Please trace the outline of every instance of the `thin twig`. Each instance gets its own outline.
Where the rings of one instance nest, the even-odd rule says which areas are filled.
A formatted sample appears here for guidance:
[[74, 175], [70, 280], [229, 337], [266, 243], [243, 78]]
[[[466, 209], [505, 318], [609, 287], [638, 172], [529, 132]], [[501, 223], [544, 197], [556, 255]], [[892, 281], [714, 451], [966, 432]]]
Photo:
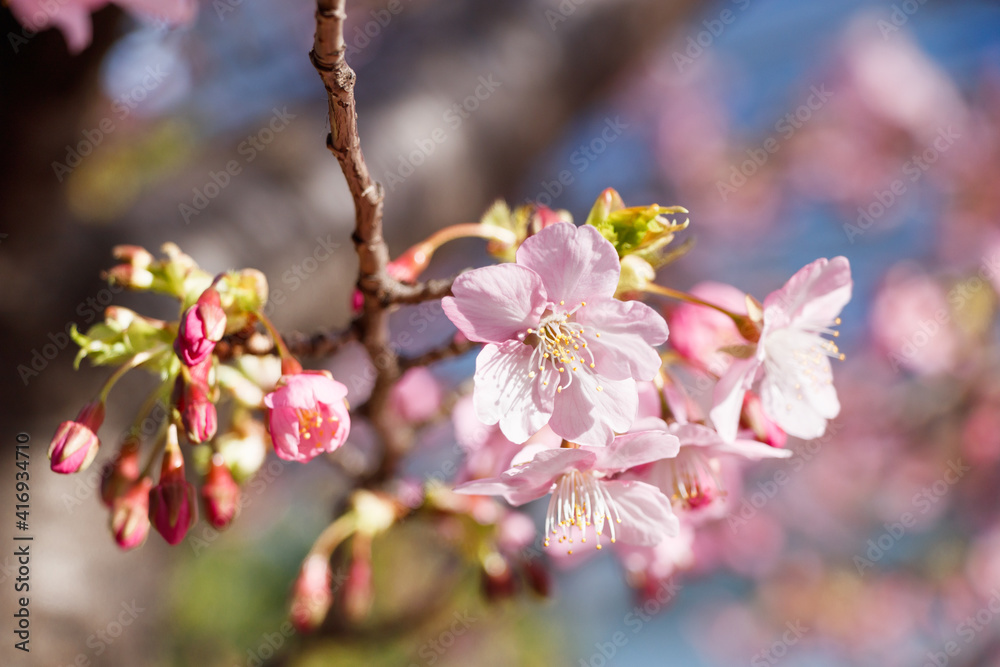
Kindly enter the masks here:
[[463, 337], [454, 339], [448, 344], [431, 350], [415, 357], [405, 358], [400, 361], [400, 366], [404, 371], [414, 367], [425, 366], [435, 362], [459, 356], [477, 347], [479, 343], [471, 341]]

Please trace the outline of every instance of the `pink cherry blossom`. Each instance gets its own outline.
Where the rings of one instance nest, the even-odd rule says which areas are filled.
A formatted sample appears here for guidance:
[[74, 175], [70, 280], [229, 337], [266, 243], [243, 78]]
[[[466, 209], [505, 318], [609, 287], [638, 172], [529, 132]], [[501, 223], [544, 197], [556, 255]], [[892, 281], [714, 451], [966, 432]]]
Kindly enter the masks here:
[[852, 284], [849, 262], [844, 256], [831, 259], [821, 258], [801, 269], [780, 290], [770, 293], [763, 305], [763, 324], [760, 339], [752, 356], [734, 360], [715, 388], [711, 418], [720, 435], [727, 441], [735, 440], [745, 393], [756, 383], [760, 384], [759, 392], [765, 412], [782, 430], [792, 436], [809, 439], [823, 435], [828, 420], [840, 414], [840, 404], [833, 383], [829, 357], [840, 358], [838, 347], [822, 335], [838, 335], [830, 328], [839, 323], [839, 313], [851, 298]]
[[268, 423], [276, 455], [286, 460], [307, 462], [319, 454], [336, 450], [345, 442], [350, 430], [350, 416], [344, 399], [347, 394], [347, 388], [324, 372], [305, 372], [282, 376], [277, 389], [264, 397], [264, 402], [268, 410]]
[[532, 454], [530, 460], [521, 464], [515, 458], [515, 465], [496, 478], [467, 483], [456, 488], [457, 493], [483, 495], [500, 495], [513, 505], [518, 506], [551, 493], [546, 522], [546, 546], [552, 537], [571, 548], [575, 536], [585, 543], [589, 531], [596, 534], [597, 549], [601, 548], [600, 539], [607, 523], [612, 544], [617, 541], [638, 545], [654, 545], [666, 537], [676, 535], [679, 528], [668, 498], [655, 487], [642, 481], [617, 479], [618, 474], [631, 468], [676, 455], [680, 445], [677, 438], [662, 431], [646, 431], [617, 436], [608, 447], [542, 448]]
[[[92, 37], [91, 13], [109, 4], [110, 0], [9, 0], [9, 7], [19, 22], [27, 28], [37, 32], [53, 25], [63, 32], [70, 51], [75, 53], [81, 51], [89, 45]], [[155, 18], [177, 25], [191, 23], [197, 12], [197, 3], [193, 0], [117, 0], [115, 4], [142, 16]]]
[[698, 510], [711, 509], [712, 519], [718, 513], [726, 494], [720, 458], [730, 456], [748, 460], [758, 460], [766, 458], [786, 458], [792, 455], [790, 450], [776, 448], [757, 441], [740, 439], [730, 442], [723, 440], [717, 432], [706, 426], [692, 423], [686, 424], [674, 423], [665, 427], [665, 432], [679, 439], [680, 447], [676, 457], [656, 461], [631, 471], [628, 476], [653, 484], [687, 510]]
[[653, 346], [665, 342], [668, 333], [666, 323], [656, 312], [640, 302], [613, 299], [621, 267], [614, 247], [592, 227], [557, 222], [527, 239], [517, 251], [517, 263], [482, 268], [459, 275], [453, 286], [454, 296], [443, 299], [444, 311], [469, 340], [486, 343], [477, 360], [474, 401], [478, 417], [486, 424], [499, 423], [503, 434], [514, 443], [522, 443], [547, 423], [559, 436], [583, 445], [610, 445], [615, 433], [627, 430], [636, 416], [638, 403], [636, 380], [652, 380], [662, 362]]
[[416, 367], [407, 371], [393, 387], [390, 396], [390, 403], [393, 410], [405, 421], [411, 423], [418, 423], [426, 421], [438, 411], [441, 405], [442, 392], [438, 382], [431, 371], [424, 367]]
[[208, 288], [202, 293], [197, 302], [186, 310], [182, 316], [174, 346], [177, 355], [186, 366], [197, 367], [205, 363], [211, 355], [217, 343], [224, 336], [226, 325], [226, 316], [222, 307], [219, 292], [213, 288]]

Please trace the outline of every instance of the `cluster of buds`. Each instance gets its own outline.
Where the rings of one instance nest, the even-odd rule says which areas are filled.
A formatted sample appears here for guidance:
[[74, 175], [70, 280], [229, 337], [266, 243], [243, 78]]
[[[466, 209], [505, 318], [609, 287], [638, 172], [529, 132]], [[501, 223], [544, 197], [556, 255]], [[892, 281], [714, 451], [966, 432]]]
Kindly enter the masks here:
[[[304, 372], [262, 312], [268, 293], [266, 278], [257, 270], [228, 271], [213, 277], [173, 244], [165, 244], [161, 260], [139, 246], [118, 246], [113, 255], [122, 262], [105, 273], [108, 280], [129, 289], [168, 295], [179, 302], [178, 320], [171, 322], [145, 317], [131, 310], [115, 306], [105, 309], [105, 319], [82, 333], [74, 329], [71, 335], [80, 348], [76, 363], [88, 358], [92, 364], [116, 368], [97, 398], [82, 409], [76, 420], [61, 423], [48, 450], [53, 471], [65, 474], [83, 471], [97, 457], [108, 394], [119, 378], [136, 367], [146, 370], [159, 380], [115, 455], [102, 472], [101, 499], [111, 512], [110, 525], [115, 541], [125, 550], [143, 544], [151, 526], [171, 545], [181, 542], [197, 519], [199, 497], [208, 523], [219, 529], [227, 527], [240, 510], [240, 489], [237, 479], [246, 480], [262, 463], [267, 434], [260, 422], [268, 423], [277, 454], [284, 459], [305, 461], [323, 452], [333, 451], [346, 440], [350, 424], [345, 399], [346, 389], [326, 373]], [[217, 344], [226, 336], [239, 332], [245, 335], [262, 323], [274, 337], [283, 373], [277, 385], [238, 360], [223, 364], [216, 355]], [[143, 441], [137, 434], [149, 431], [148, 422], [165, 414], [158, 436], [150, 443], [143, 466]], [[186, 438], [191, 459], [200, 473], [200, 489], [188, 481], [180, 434]], [[233, 423], [220, 433], [217, 403], [224, 400], [233, 402]], [[160, 475], [153, 484], [157, 461]]]

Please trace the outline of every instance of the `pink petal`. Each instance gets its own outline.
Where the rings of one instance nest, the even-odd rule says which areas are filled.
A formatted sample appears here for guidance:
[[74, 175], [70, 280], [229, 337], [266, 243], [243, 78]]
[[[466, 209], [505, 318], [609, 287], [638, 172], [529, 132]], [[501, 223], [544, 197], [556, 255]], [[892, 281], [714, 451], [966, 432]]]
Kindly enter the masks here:
[[745, 393], [750, 389], [757, 369], [761, 363], [754, 357], [746, 359], [735, 359], [727, 371], [720, 379], [713, 391], [713, 407], [709, 414], [719, 435], [726, 441], [733, 441], [736, 437]]
[[514, 443], [523, 443], [549, 421], [553, 408], [554, 385], [544, 386], [538, 378], [530, 378], [532, 356], [534, 349], [517, 341], [509, 341], [500, 346], [491, 344], [484, 346], [477, 359], [474, 389], [474, 403], [479, 420], [487, 424], [499, 424], [504, 435]]
[[[810, 439], [822, 436], [825, 432], [828, 420], [838, 416], [840, 409], [840, 404], [833, 384], [814, 386], [815, 378], [793, 373], [768, 372], [760, 386], [760, 395], [764, 411], [786, 434], [805, 439]], [[824, 357], [819, 362], [829, 367], [829, 359]]]
[[505, 471], [499, 478], [472, 482], [455, 488], [456, 493], [479, 495], [501, 495], [512, 505], [518, 506], [541, 497], [549, 493], [555, 480], [568, 471], [573, 469], [586, 470], [592, 467], [596, 457], [593, 453], [581, 449], [561, 448], [539, 452], [531, 462]]
[[764, 302], [765, 323], [769, 326], [826, 327], [835, 319], [850, 299], [853, 285], [849, 262], [845, 257], [840, 256], [832, 259], [820, 258], [800, 270], [780, 289], [770, 294]]
[[634, 432], [617, 436], [609, 447], [588, 449], [595, 453], [597, 458], [594, 469], [610, 473], [617, 472], [663, 459], [675, 457], [680, 449], [681, 442], [676, 436], [669, 434], [664, 430], [647, 430], [649, 431]]
[[576, 312], [576, 321], [584, 326], [588, 347], [594, 356], [595, 369], [603, 376], [618, 380], [629, 378], [646, 381], [654, 379], [661, 364], [661, 359], [653, 346], [663, 344], [669, 335], [666, 321], [650, 307], [638, 301], [623, 301], [611, 299], [590, 303]]
[[628, 544], [640, 546], [652, 546], [669, 537], [676, 537], [680, 531], [680, 523], [672, 509], [670, 499], [654, 486], [643, 482], [614, 480], [603, 482], [604, 488], [612, 497], [622, 522], [615, 524], [616, 540]]
[[540, 276], [549, 299], [554, 303], [565, 301], [564, 309], [569, 310], [584, 302], [612, 298], [616, 290], [620, 273], [620, 263], [614, 247], [593, 226], [576, 227], [570, 223], [559, 223], [550, 226], [525, 240], [516, 253], [518, 264], [532, 269]]
[[537, 325], [546, 303], [546, 296], [540, 276], [528, 268], [513, 264], [503, 264], [469, 271], [456, 278], [453, 288], [454, 297], [446, 297], [441, 301], [445, 313], [466, 337], [473, 341], [499, 343], [525, 335], [527, 329]]
[[573, 373], [573, 382], [557, 395], [549, 424], [553, 431], [567, 440], [581, 445], [606, 446], [612, 443], [615, 432], [626, 432], [632, 424], [638, 411], [638, 395], [634, 379], [612, 380], [595, 375], [587, 369]]

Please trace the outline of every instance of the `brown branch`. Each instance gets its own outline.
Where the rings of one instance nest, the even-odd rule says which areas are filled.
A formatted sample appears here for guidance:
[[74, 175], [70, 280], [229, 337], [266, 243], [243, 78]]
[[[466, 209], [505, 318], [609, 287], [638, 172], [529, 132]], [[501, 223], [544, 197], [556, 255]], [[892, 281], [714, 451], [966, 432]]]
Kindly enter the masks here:
[[344, 22], [346, 18], [345, 0], [317, 0], [315, 42], [310, 57], [326, 88], [331, 132], [327, 138], [327, 146], [337, 159], [347, 182], [355, 207], [356, 216], [353, 237], [359, 260], [359, 274], [358, 285], [364, 297], [363, 310], [357, 322], [359, 336], [376, 368], [376, 378], [367, 411], [386, 448], [382, 466], [376, 477], [386, 478], [406, 445], [388, 407], [390, 390], [401, 373], [397, 354], [390, 344], [388, 305], [393, 303], [394, 289], [400, 285], [385, 272], [390, 257], [382, 232], [384, 188], [371, 177], [360, 146], [354, 91], [356, 75], [345, 60]]
[[425, 366], [435, 362], [459, 356], [477, 347], [479, 343], [471, 341], [463, 337], [459, 337], [452, 340], [449, 344], [436, 348], [417, 356], [403, 359], [400, 362], [401, 367], [404, 371], [414, 367]]
[[[326, 357], [338, 351], [344, 344], [358, 339], [358, 326], [353, 322], [347, 329], [339, 331], [322, 331], [309, 335], [298, 332], [293, 332], [284, 336], [288, 348], [296, 357], [315, 358]], [[255, 331], [240, 332], [226, 336], [216, 345], [215, 354], [222, 362], [245, 354], [257, 356], [277, 354], [274, 342], [266, 333]]]

